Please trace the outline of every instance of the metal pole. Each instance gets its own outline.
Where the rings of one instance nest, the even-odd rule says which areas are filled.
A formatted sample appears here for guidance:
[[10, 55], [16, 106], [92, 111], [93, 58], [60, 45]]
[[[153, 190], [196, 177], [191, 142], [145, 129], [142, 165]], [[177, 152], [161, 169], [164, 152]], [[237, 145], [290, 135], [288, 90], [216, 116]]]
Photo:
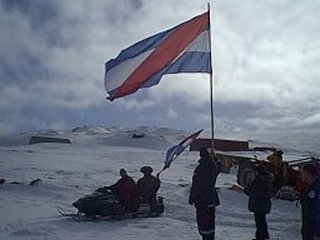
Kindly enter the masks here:
[[212, 54], [211, 38], [211, 34], [210, 15], [210, 5], [209, 1], [207, 5], [208, 7], [208, 12], [209, 30], [208, 28], [209, 36], [209, 43], [210, 51], [209, 68], [211, 69], [210, 74], [210, 98], [211, 114], [210, 112], [211, 120], [211, 152], [214, 157], [215, 150], [214, 149], [214, 91], [213, 86], [214, 88], [213, 81], [213, 73]]

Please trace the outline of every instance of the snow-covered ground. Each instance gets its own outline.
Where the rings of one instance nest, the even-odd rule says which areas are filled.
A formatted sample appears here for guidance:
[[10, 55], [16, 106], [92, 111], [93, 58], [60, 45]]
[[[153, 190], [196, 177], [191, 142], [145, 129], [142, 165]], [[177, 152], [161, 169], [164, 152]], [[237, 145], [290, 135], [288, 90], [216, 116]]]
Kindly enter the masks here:
[[[46, 136], [66, 137], [71, 139], [72, 144], [47, 143], [27, 145], [31, 133], [14, 135], [0, 136], [0, 178], [5, 178], [6, 182], [0, 189], [0, 239], [38, 239], [63, 240], [67, 239], [124, 240], [128, 239], [177, 240], [200, 239], [195, 222], [195, 208], [189, 205], [187, 200], [193, 171], [197, 164], [198, 153], [186, 151], [172, 164], [171, 168], [162, 173], [161, 178], [162, 183], [158, 194], [165, 197], [165, 212], [161, 217], [132, 219], [117, 221], [84, 222], [78, 223], [71, 219], [61, 217], [57, 212], [57, 207], [74, 210], [71, 203], [81, 197], [92, 192], [99, 187], [114, 183], [119, 177], [119, 169], [124, 167], [132, 177], [136, 180], [142, 176], [139, 170], [143, 165], [151, 165], [157, 173], [162, 168], [167, 148], [183, 139], [188, 133], [171, 129], [143, 127], [135, 129], [115, 128], [79, 127], [72, 132], [56, 131], [43, 131], [33, 134], [40, 134]], [[217, 208], [216, 219], [216, 232], [217, 239], [238, 240], [249, 240], [254, 236], [255, 227], [252, 214], [247, 210], [247, 196], [228, 189], [231, 184], [235, 182], [235, 174], [219, 174], [218, 182], [221, 205]], [[268, 218], [271, 239], [288, 240], [300, 239], [300, 209], [295, 203], [273, 199], [272, 211]], [[133, 139], [131, 135], [135, 133], [144, 133], [146, 137]], [[40, 178], [40, 183], [30, 186], [30, 181]], [[22, 184], [8, 184], [15, 181], [24, 183]]]

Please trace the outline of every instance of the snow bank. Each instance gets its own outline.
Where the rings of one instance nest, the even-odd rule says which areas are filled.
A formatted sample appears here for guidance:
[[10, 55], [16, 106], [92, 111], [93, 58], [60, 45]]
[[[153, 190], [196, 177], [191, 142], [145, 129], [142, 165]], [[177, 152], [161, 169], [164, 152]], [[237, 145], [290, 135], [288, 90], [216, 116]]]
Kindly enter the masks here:
[[[55, 136], [64, 136], [72, 139], [72, 144], [44, 143], [33, 145], [21, 144], [28, 134], [0, 136], [0, 178], [5, 178], [8, 182], [0, 188], [0, 239], [12, 240], [21, 239], [40, 240], [73, 239], [82, 240], [93, 239], [97, 240], [142, 239], [162, 240], [177, 239], [200, 239], [196, 226], [194, 207], [187, 204], [192, 173], [197, 164], [198, 157], [197, 153], [187, 151], [172, 163], [171, 168], [162, 173], [161, 178], [162, 182], [159, 194], [165, 197], [165, 212], [162, 217], [156, 218], [132, 219], [122, 221], [100, 222], [88, 222], [78, 223], [70, 219], [59, 216], [56, 210], [57, 207], [73, 210], [71, 203], [84, 195], [89, 194], [97, 188], [115, 182], [119, 177], [118, 171], [122, 167], [126, 168], [129, 174], [136, 180], [142, 176], [139, 170], [143, 165], [151, 165], [156, 173], [162, 169], [167, 147], [177, 143], [190, 133], [167, 129], [142, 127], [134, 129], [123, 128], [97, 129], [93, 131], [91, 127], [68, 132], [55, 132]], [[247, 196], [227, 189], [235, 180], [235, 175], [221, 174], [218, 179], [219, 193], [222, 205], [217, 208], [216, 221], [217, 239], [239, 240], [251, 239], [254, 235], [255, 228], [252, 214], [247, 209]], [[271, 239], [291, 240], [300, 239], [300, 210], [294, 203], [274, 200], [272, 212], [268, 217], [270, 228]], [[144, 138], [133, 139], [130, 135], [134, 131], [145, 134]], [[38, 178], [42, 180], [38, 185], [29, 186], [30, 181]], [[17, 185], [8, 183], [15, 181], [24, 183]]]

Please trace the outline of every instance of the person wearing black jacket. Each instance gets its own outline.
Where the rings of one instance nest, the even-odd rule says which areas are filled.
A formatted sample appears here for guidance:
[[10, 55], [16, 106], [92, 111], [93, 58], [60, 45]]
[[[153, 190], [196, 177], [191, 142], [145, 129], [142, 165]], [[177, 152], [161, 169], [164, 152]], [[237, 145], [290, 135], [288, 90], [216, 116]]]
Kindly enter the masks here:
[[196, 209], [196, 218], [197, 222], [198, 230], [203, 240], [215, 240], [215, 207], [220, 205], [219, 198], [215, 187], [216, 179], [218, 175], [218, 170], [216, 162], [212, 158], [206, 148], [202, 148], [200, 151], [200, 157], [199, 164], [195, 170], [192, 180], [192, 184], [190, 193], [189, 198], [189, 204], [194, 204]]
[[304, 192], [301, 200], [302, 206], [302, 232], [303, 240], [320, 240], [320, 177], [318, 174], [316, 165], [312, 164], [307, 164], [303, 166], [301, 173], [302, 180], [307, 184], [307, 186]]
[[269, 239], [268, 225], [266, 219], [266, 214], [270, 213], [272, 202], [271, 204], [272, 190], [272, 179], [271, 175], [267, 170], [264, 165], [259, 164], [256, 168], [256, 173], [257, 175], [255, 179], [249, 187], [244, 188], [244, 191], [249, 197], [248, 205], [249, 211], [253, 212], [256, 225], [256, 240], [262, 240]]

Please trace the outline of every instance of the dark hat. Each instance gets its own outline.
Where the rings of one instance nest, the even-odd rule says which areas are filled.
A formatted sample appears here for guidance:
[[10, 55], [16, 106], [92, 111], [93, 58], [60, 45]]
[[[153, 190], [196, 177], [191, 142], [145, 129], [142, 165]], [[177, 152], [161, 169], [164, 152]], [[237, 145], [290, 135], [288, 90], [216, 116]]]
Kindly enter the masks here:
[[279, 151], [276, 151], [276, 155], [278, 156], [282, 156], [283, 154], [283, 152], [281, 150], [277, 150]]
[[256, 169], [258, 173], [258, 175], [267, 175], [268, 173], [268, 171], [264, 165], [260, 164], [256, 166]]
[[140, 169], [140, 173], [141, 172], [145, 174], [149, 174], [147, 173], [151, 174], [153, 172], [153, 168], [149, 166], [144, 166]]
[[208, 152], [207, 148], [204, 147], [200, 149], [200, 157], [205, 157], [210, 156], [209, 152]]

